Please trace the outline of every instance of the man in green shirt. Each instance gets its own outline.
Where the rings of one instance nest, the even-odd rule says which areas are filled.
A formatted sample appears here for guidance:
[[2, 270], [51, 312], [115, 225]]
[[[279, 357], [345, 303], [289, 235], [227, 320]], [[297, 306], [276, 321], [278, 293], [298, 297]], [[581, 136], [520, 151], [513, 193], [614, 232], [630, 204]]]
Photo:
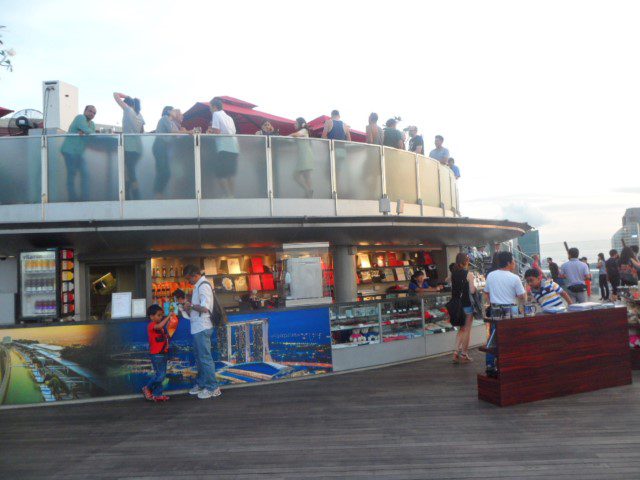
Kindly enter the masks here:
[[76, 116], [69, 127], [68, 134], [73, 135], [65, 138], [61, 148], [61, 152], [65, 160], [67, 171], [67, 184], [68, 200], [74, 202], [79, 200], [75, 187], [75, 179], [77, 174], [80, 173], [81, 191], [81, 199], [86, 201], [89, 189], [87, 167], [83, 155], [86, 145], [86, 140], [80, 137], [95, 133], [95, 126], [93, 119], [96, 114], [96, 108], [92, 105], [87, 105], [83, 114]]

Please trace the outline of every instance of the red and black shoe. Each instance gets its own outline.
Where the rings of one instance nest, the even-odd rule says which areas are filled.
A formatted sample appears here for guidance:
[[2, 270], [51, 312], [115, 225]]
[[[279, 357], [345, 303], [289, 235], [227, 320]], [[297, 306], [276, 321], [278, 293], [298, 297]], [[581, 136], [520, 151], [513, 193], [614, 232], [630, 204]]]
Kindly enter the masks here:
[[170, 397], [165, 395], [159, 395], [161, 396], [157, 396], [153, 397], [153, 401], [158, 402], [164, 402], [169, 401]]
[[148, 387], [146, 387], [146, 386], [142, 388], [142, 392], [144, 396], [145, 400], [150, 401], [154, 401], [154, 397], [151, 391]]

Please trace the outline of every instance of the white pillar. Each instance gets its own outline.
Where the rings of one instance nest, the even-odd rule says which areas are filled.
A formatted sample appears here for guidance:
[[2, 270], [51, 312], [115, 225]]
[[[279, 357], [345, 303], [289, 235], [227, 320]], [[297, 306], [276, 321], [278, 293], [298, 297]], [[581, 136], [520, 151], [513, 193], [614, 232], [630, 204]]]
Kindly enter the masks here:
[[334, 269], [334, 290], [336, 302], [353, 302], [357, 301], [356, 262], [356, 246], [335, 246], [333, 255]]

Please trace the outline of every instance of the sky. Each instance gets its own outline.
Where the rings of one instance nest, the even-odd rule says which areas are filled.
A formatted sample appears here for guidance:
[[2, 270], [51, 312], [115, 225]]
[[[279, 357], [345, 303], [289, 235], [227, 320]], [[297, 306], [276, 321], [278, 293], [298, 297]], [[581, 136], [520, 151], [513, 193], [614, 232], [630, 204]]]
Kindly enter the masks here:
[[232, 2], [118, 1], [99, 3], [59, 0], [55, 2], [0, 0], [0, 24], [6, 25], [2, 40], [17, 52], [12, 73], [0, 72], [0, 105], [13, 109], [42, 108], [41, 81], [61, 80], [79, 87], [81, 104], [96, 104], [98, 123], [121, 124], [121, 112], [111, 96], [114, 90], [141, 98], [146, 124], [154, 126], [167, 103], [185, 111], [196, 102], [225, 94], [258, 104], [258, 109], [290, 118], [301, 116], [311, 119], [337, 108], [351, 127], [363, 130], [370, 112], [377, 112], [382, 120], [399, 114], [403, 120], [399, 127], [417, 124], [428, 145], [440, 133], [462, 172], [459, 188], [463, 216], [526, 221], [540, 229], [541, 242], [609, 239], [620, 226], [625, 208], [640, 206], [638, 119], [640, 108], [640, 65], [637, 60], [639, 3], [631, 1], [407, 1], [395, 3], [373, 1], [275, 2], [236, 1]]

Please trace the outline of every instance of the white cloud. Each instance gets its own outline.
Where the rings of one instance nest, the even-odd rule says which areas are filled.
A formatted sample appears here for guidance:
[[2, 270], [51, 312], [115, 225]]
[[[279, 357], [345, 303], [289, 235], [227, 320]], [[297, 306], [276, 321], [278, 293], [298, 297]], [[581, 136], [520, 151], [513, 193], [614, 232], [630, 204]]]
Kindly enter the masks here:
[[549, 223], [551, 218], [538, 207], [529, 203], [520, 202], [518, 203], [511, 203], [502, 206], [502, 216], [507, 219], [512, 221], [525, 222], [534, 227], [539, 228]]

